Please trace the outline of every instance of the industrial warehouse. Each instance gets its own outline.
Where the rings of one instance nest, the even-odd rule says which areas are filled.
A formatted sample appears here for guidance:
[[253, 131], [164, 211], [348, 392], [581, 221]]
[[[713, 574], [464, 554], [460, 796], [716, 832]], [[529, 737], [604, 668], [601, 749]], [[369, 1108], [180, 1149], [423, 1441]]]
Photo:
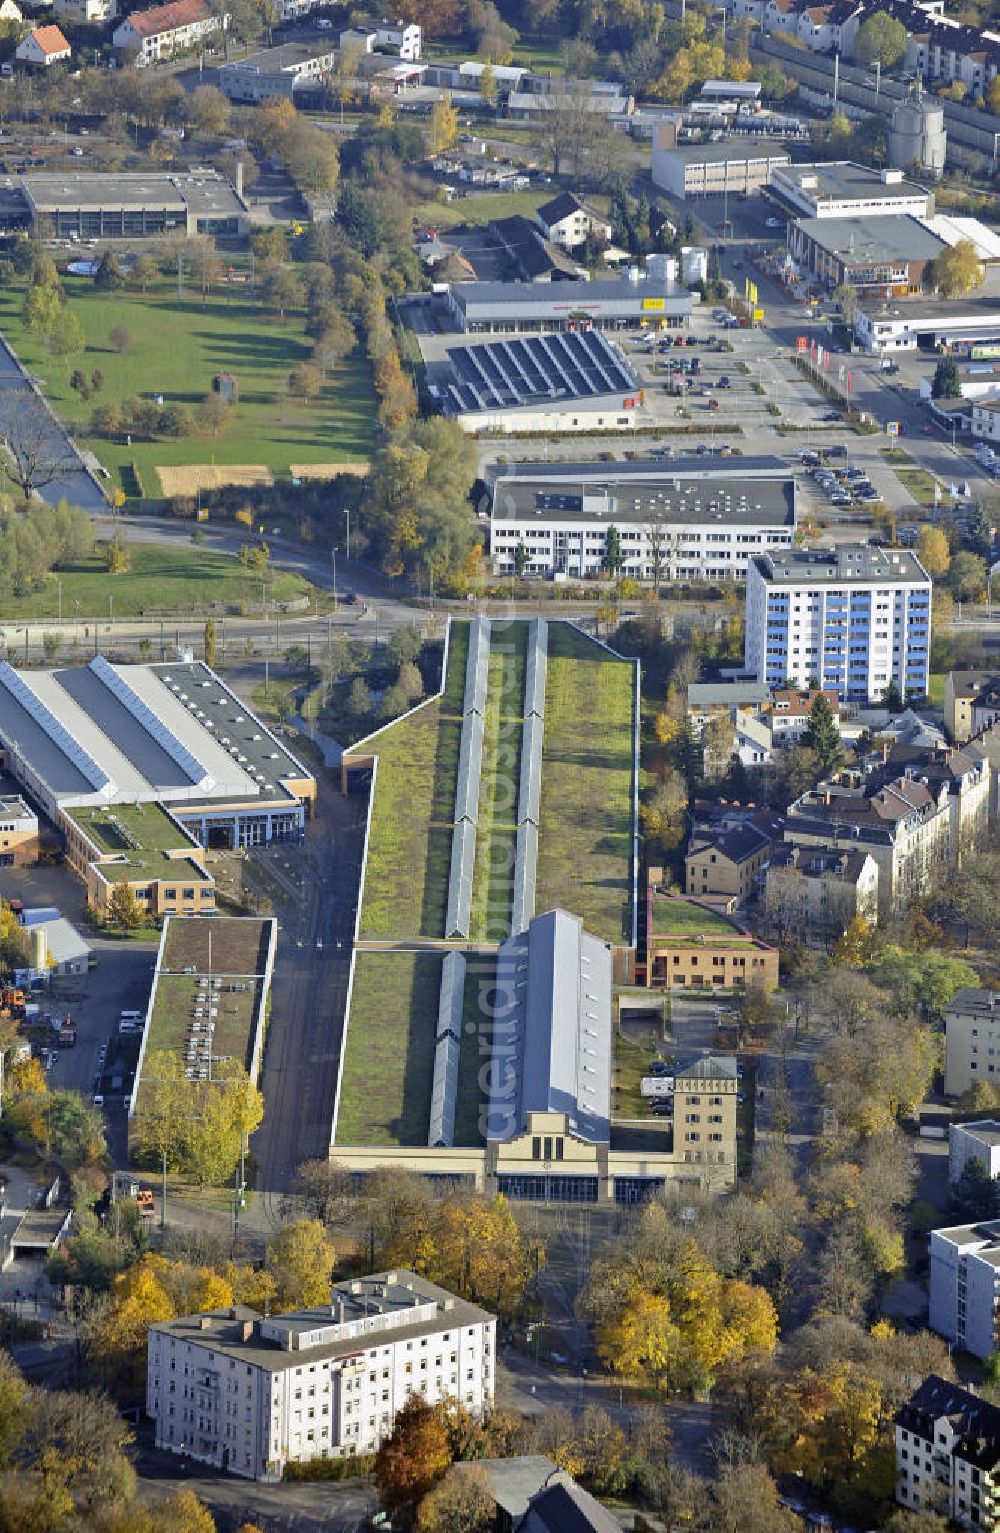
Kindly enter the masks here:
[[494, 571], [505, 575], [521, 567], [526, 575], [584, 578], [607, 574], [609, 557], [614, 558], [619, 573], [638, 579], [744, 581], [749, 558], [765, 550], [792, 547], [796, 522], [796, 483], [778, 459], [691, 459], [662, 464], [511, 465], [498, 468], [493, 484], [490, 517], [490, 551]]
[[241, 190], [211, 169], [194, 172], [155, 172], [104, 174], [61, 172], [40, 172], [0, 179], [0, 229], [33, 228], [43, 222], [55, 237], [148, 239], [174, 230], [193, 235], [231, 236], [249, 233], [250, 217]]
[[214, 884], [204, 868], [204, 847], [238, 848], [300, 839], [317, 790], [314, 777], [203, 662], [114, 666], [100, 655], [86, 665], [51, 671], [20, 671], [0, 662], [0, 764], [64, 837], [69, 861], [87, 882], [89, 903], [103, 910], [114, 882], [128, 882], [150, 913], [210, 913], [214, 908]]
[[428, 371], [429, 392], [442, 413], [452, 416], [468, 431], [597, 429], [616, 430], [631, 428], [642, 399], [642, 388], [636, 373], [622, 351], [600, 332], [528, 337], [450, 348], [445, 362]]
[[640, 279], [614, 278], [583, 282], [470, 282], [450, 285], [445, 299], [454, 324], [461, 332], [551, 332], [596, 329], [626, 329], [640, 327], [682, 329], [689, 324], [693, 300], [690, 291], [669, 280], [648, 276]]

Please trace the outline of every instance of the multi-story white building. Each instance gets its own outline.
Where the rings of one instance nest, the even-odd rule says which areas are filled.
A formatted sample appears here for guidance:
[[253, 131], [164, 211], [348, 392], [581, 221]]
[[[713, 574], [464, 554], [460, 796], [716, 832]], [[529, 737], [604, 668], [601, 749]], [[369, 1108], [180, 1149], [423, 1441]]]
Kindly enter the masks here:
[[495, 1379], [496, 1317], [407, 1270], [354, 1279], [333, 1288], [329, 1306], [266, 1317], [242, 1306], [182, 1317], [149, 1328], [147, 1364], [147, 1414], [156, 1421], [156, 1446], [255, 1480], [281, 1480], [285, 1464], [371, 1453], [391, 1431], [396, 1414], [411, 1395], [420, 1394], [431, 1404], [450, 1397], [478, 1418], [492, 1403]]
[[980, 1081], [992, 1080], [1000, 1085], [1000, 993], [983, 988], [963, 987], [957, 991], [943, 1012], [946, 1040], [945, 1095], [958, 1097]]
[[714, 461], [709, 474], [702, 459], [657, 467], [655, 478], [618, 472], [629, 465], [601, 465], [606, 474], [602, 480], [559, 479], [542, 472], [536, 479], [519, 472], [495, 481], [490, 520], [492, 563], [496, 572], [583, 578], [619, 573], [638, 579], [743, 581], [750, 558], [766, 549], [791, 549], [795, 530], [796, 500], [794, 479], [783, 473], [769, 479], [743, 475], [744, 460]]
[[754, 555], [747, 566], [745, 668], [756, 679], [774, 687], [791, 678], [800, 688], [814, 682], [850, 699], [878, 701], [893, 683], [901, 696], [925, 696], [928, 688], [931, 615], [931, 581], [913, 553], [859, 545], [841, 545], [835, 550], [792, 550]]
[[375, 50], [395, 54], [404, 62], [415, 62], [420, 60], [422, 49], [422, 30], [419, 25], [401, 20], [379, 22], [375, 29]]
[[963, 1350], [985, 1360], [998, 1348], [997, 1310], [1000, 1299], [1000, 1220], [945, 1228], [930, 1232], [929, 1326], [932, 1330]]
[[1000, 1526], [1000, 1408], [971, 1392], [931, 1374], [895, 1416], [896, 1500], [901, 1506], [914, 1510], [939, 1511], [961, 1527], [994, 1533]]
[[798, 215], [813, 219], [852, 218], [907, 214], [920, 218], [934, 214], [934, 195], [906, 178], [902, 171], [889, 169], [877, 170], [848, 161], [834, 161], [827, 163], [796, 164], [774, 169], [771, 180], [772, 191]]
[[137, 65], [141, 66], [195, 47], [216, 32], [228, 27], [228, 14], [221, 17], [212, 10], [206, 0], [171, 0], [166, 4], [130, 14], [116, 28], [112, 36], [114, 48], [135, 53]]
[[791, 163], [786, 151], [749, 140], [741, 142], [730, 138], [725, 141], [677, 145], [674, 124], [662, 124], [656, 130], [653, 144], [652, 177], [655, 184], [678, 198], [755, 194], [770, 183], [776, 170]]

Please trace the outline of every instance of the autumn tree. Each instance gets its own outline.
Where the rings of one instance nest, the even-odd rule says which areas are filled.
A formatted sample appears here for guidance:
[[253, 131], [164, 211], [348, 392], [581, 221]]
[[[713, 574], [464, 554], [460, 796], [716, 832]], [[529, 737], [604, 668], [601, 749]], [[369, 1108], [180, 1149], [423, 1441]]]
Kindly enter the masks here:
[[686, 830], [688, 801], [688, 791], [684, 776], [675, 768], [669, 768], [646, 802], [641, 806], [640, 813], [646, 838], [655, 843], [666, 853], [674, 852], [683, 841]]
[[205, 664], [211, 668], [215, 667], [217, 655], [217, 632], [214, 620], [210, 618], [205, 623], [203, 634], [203, 649]]
[[275, 1307], [280, 1310], [306, 1308], [329, 1302], [335, 1251], [321, 1222], [315, 1218], [290, 1222], [268, 1241], [266, 1249], [266, 1267], [276, 1285]]
[[870, 923], [860, 914], [852, 917], [834, 948], [834, 958], [840, 963], [856, 969], [864, 967], [872, 958], [874, 937]]
[[418, 1533], [489, 1533], [495, 1522], [496, 1506], [485, 1470], [476, 1464], [461, 1467], [454, 1466], [420, 1501], [416, 1521]]
[[604, 1313], [597, 1327], [598, 1350], [610, 1369], [660, 1387], [691, 1388], [711, 1380], [721, 1365], [749, 1350], [773, 1351], [777, 1338], [777, 1315], [767, 1291], [735, 1279], [724, 1279], [690, 1237], [677, 1245], [666, 1260], [617, 1259], [618, 1273], [613, 1280], [605, 1268], [591, 1280], [589, 1302], [594, 1304], [596, 1283], [613, 1281], [613, 1290], [599, 1300]]
[[421, 1395], [413, 1394], [397, 1413], [391, 1435], [383, 1441], [376, 1455], [373, 1476], [381, 1503], [389, 1511], [412, 1521], [417, 1508], [447, 1470], [451, 1461], [449, 1435], [442, 1411], [430, 1407]]
[[427, 148], [429, 153], [433, 155], [441, 154], [452, 146], [457, 136], [459, 121], [458, 109], [452, 104], [450, 96], [446, 91], [434, 101], [429, 118], [427, 133]]
[[934, 261], [932, 267], [932, 277], [935, 286], [943, 298], [963, 297], [983, 284], [985, 271], [974, 244], [969, 239], [960, 239], [953, 245], [946, 248]]
[[108, 903], [108, 918], [111, 924], [125, 931], [134, 930], [142, 924], [144, 916], [139, 906], [131, 883], [123, 880], [114, 885]]
[[222, 138], [228, 130], [230, 119], [230, 108], [229, 101], [221, 90], [211, 85], [197, 86], [192, 95], [190, 102], [192, 121], [199, 132], [210, 138]]
[[945, 575], [951, 563], [951, 556], [947, 537], [941, 528], [925, 524], [919, 531], [916, 547], [916, 554], [926, 573], [935, 579]]

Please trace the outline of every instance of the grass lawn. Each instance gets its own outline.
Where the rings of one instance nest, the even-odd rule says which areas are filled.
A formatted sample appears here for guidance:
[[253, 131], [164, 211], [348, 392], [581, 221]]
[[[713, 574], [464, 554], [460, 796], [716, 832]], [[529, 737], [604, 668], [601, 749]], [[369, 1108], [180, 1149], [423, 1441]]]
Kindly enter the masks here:
[[379, 760], [360, 931], [362, 937], [442, 936], [445, 919], [469, 629], [468, 623], [452, 623], [449, 662], [444, 696], [411, 717], [385, 727], [369, 747]]
[[931, 703], [938, 707], [944, 707], [944, 690], [947, 677], [946, 673], [931, 673], [929, 677], [929, 685], [928, 694]]
[[[43, 381], [46, 394], [77, 435], [119, 479], [127, 494], [136, 492], [129, 464], [137, 464], [146, 496], [159, 496], [158, 465], [216, 464], [263, 464], [279, 475], [296, 463], [337, 462], [368, 458], [374, 441], [373, 395], [368, 364], [360, 356], [343, 364], [327, 383], [318, 399], [308, 404], [288, 398], [285, 385], [290, 368], [308, 359], [309, 347], [302, 316], [273, 317], [241, 295], [228, 303], [224, 296], [210, 296], [204, 304], [193, 294], [178, 301], [175, 284], [164, 282], [146, 292], [101, 293], [90, 279], [66, 276], [63, 282], [71, 305], [81, 320], [88, 345], [85, 354], [69, 359], [50, 358], [39, 338], [25, 328], [21, 316], [24, 289], [20, 283], [0, 292], [0, 327], [29, 370]], [[163, 394], [165, 402], [196, 406], [209, 391], [214, 373], [229, 370], [237, 377], [240, 398], [220, 435], [127, 444], [85, 437], [95, 402], [118, 403], [128, 395]], [[101, 392], [85, 404], [69, 386], [70, 373], [79, 366], [88, 375], [98, 367], [106, 378]], [[121, 355], [109, 344], [109, 331], [122, 323], [133, 340], [128, 355]]]
[[431, 222], [439, 227], [450, 228], [461, 225], [486, 226], [491, 220], [521, 214], [532, 218], [540, 206], [551, 198], [558, 188], [541, 186], [518, 191], [473, 194], [447, 204], [429, 203], [420, 205], [414, 212], [419, 221]]
[[935, 487], [937, 482], [934, 475], [922, 468], [915, 466], [894, 466], [894, 471], [900, 482], [916, 503], [924, 507], [933, 507], [935, 503]]
[[648, 1073], [649, 1065], [654, 1054], [650, 1047], [631, 1041], [616, 1030], [613, 1039], [613, 1061], [611, 1110], [613, 1118], [630, 1119], [651, 1116], [649, 1105], [641, 1095], [640, 1088], [641, 1079]]
[[631, 795], [633, 751], [633, 668], [566, 624], [554, 622], [549, 625], [549, 652], [546, 691], [536, 908], [540, 913], [558, 905], [580, 916], [589, 932], [610, 941], [619, 941], [630, 932]]
[[[260, 579], [246, 575], [237, 557], [201, 548], [193, 549], [138, 544], [131, 548], [132, 564], [127, 572], [109, 576], [100, 553], [61, 568], [46, 579], [43, 588], [5, 599], [4, 616], [8, 622], [59, 617], [60, 602], [63, 620], [110, 619], [109, 599], [113, 600], [113, 617], [117, 619], [144, 614], [175, 614], [198, 609], [234, 608], [238, 611], [245, 601], [260, 601]], [[268, 602], [286, 602], [309, 594], [315, 589], [300, 575], [281, 572], [268, 577]]]
[[426, 1145], [433, 1074], [435, 1034], [440, 990], [442, 957], [435, 954], [361, 952], [357, 955], [353, 996], [347, 1033], [336, 1141], [341, 1144], [393, 1144]]
[[654, 908], [653, 924], [657, 935], [680, 936], [693, 936], [703, 934], [727, 935], [736, 939], [739, 934], [730, 922], [713, 912], [682, 899], [658, 899]]
[[470, 932], [473, 939], [502, 940], [509, 935], [515, 849], [527, 635], [526, 623], [493, 625], [481, 782]]

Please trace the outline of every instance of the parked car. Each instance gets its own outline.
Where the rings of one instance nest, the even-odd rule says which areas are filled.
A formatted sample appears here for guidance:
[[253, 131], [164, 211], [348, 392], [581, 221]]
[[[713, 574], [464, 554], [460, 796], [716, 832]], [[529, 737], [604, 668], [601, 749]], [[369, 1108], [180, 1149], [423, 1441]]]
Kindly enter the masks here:
[[726, 375], [721, 375], [717, 382], [717, 388], [722, 389], [729, 389], [731, 386], [730, 378]]
[[708, 400], [707, 408], [711, 411], [718, 411], [720, 407], [718, 399], [713, 397]]

